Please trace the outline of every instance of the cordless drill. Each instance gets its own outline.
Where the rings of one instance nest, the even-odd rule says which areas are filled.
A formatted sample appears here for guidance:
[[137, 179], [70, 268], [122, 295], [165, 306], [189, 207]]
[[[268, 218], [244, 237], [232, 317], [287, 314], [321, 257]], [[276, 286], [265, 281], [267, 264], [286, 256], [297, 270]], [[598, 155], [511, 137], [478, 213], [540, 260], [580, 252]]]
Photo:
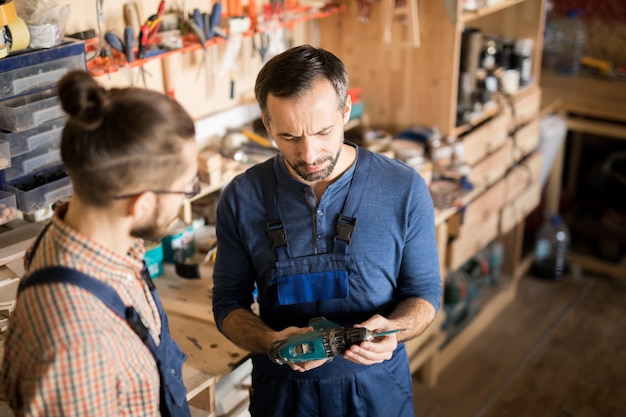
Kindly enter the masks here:
[[398, 332], [403, 330], [394, 330], [379, 332], [374, 332], [365, 328], [345, 328], [334, 322], [321, 318], [316, 318], [309, 321], [309, 326], [314, 328], [314, 331], [275, 341], [268, 350], [268, 355], [271, 360], [279, 364], [303, 362], [333, 358], [344, 353], [350, 346], [372, 340], [376, 337]]

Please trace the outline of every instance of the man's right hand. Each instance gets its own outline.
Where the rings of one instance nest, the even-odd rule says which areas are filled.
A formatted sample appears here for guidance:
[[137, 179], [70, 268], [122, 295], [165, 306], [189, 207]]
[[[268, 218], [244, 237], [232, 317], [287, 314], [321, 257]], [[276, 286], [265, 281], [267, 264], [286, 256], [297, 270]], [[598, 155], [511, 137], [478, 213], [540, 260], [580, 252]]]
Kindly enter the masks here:
[[[291, 363], [287, 363], [290, 368], [295, 371], [301, 372], [305, 372], [316, 368], [321, 366], [331, 359], [323, 359], [321, 360], [303, 362]], [[300, 327], [291, 326], [277, 333], [275, 341], [279, 340], [283, 340], [293, 336], [311, 332], [315, 330], [313, 327], [299, 328]]]

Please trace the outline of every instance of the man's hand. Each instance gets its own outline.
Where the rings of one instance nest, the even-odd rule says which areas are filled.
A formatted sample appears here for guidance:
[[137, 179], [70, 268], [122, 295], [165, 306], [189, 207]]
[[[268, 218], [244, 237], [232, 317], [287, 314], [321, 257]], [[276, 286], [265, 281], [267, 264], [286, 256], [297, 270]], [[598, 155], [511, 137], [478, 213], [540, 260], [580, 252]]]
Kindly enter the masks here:
[[[371, 341], [365, 341], [357, 345], [352, 346], [343, 354], [344, 358], [351, 361], [359, 364], [368, 365], [379, 363], [391, 359], [393, 353], [397, 346], [397, 333], [384, 336], [378, 337]], [[376, 315], [361, 324], [357, 324], [353, 327], [364, 327], [372, 331], [377, 331], [394, 330], [393, 323], [380, 315]]]
[[[288, 365], [292, 370], [300, 372], [305, 372], [316, 368], [324, 364], [330, 360], [328, 359], [324, 359], [320, 360], [294, 363], [288, 363]], [[313, 327], [302, 328], [291, 326], [277, 333], [277, 336], [276, 340], [281, 340], [286, 339], [293, 336], [310, 332], [314, 331]]]

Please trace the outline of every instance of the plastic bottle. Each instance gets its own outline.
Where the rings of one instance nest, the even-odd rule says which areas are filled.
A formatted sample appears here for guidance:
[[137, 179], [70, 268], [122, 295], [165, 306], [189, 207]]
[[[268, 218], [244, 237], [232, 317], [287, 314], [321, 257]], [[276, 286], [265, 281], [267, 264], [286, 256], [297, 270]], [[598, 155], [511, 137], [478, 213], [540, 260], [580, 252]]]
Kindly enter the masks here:
[[542, 278], [558, 280], [562, 278], [565, 271], [566, 263], [566, 255], [568, 250], [570, 239], [570, 234], [568, 229], [559, 215], [552, 215], [541, 227], [537, 233], [534, 253], [535, 257], [533, 265], [533, 273]]
[[524, 38], [520, 39], [517, 39], [514, 47], [516, 65], [514, 66], [520, 71], [520, 81], [519, 83], [521, 87], [528, 85], [531, 81], [532, 77], [532, 61], [531, 57], [532, 53], [533, 43], [532, 39], [528, 38]]
[[580, 73], [580, 63], [585, 43], [586, 37], [584, 24], [579, 18], [579, 12], [576, 10], [570, 10], [565, 18], [558, 18], [553, 20], [549, 26], [550, 43], [546, 45], [548, 57], [548, 68], [558, 73], [566, 75], [575, 75]]

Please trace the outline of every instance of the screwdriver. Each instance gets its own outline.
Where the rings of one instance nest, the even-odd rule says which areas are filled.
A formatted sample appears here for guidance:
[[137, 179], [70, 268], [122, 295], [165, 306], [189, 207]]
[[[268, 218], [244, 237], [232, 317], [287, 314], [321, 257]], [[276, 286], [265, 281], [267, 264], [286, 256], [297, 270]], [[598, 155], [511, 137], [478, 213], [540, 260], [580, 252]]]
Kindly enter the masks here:
[[140, 29], [140, 32], [138, 38], [138, 47], [137, 58], [141, 59], [145, 58], [146, 48], [149, 36], [150, 30], [149, 25], [143, 24]]
[[134, 32], [132, 26], [126, 26], [124, 31], [125, 53], [128, 62], [130, 63], [134, 61], [134, 55], [133, 51], [134, 43]]
[[204, 20], [202, 14], [198, 8], [193, 9], [193, 20], [194, 22], [197, 26], [200, 32], [205, 36], [206, 32], [205, 33]]
[[216, 26], [218, 26], [221, 19], [221, 14], [222, 12], [221, 7], [221, 3], [215, 2], [213, 5], [210, 15], [210, 20], [208, 29], [207, 34], [207, 39], [212, 39], [215, 35], [215, 30]]
[[108, 30], [105, 34], [105, 39], [112, 48], [117, 51], [123, 54], [127, 53], [126, 52], [126, 48], [122, 39], [113, 32]]

